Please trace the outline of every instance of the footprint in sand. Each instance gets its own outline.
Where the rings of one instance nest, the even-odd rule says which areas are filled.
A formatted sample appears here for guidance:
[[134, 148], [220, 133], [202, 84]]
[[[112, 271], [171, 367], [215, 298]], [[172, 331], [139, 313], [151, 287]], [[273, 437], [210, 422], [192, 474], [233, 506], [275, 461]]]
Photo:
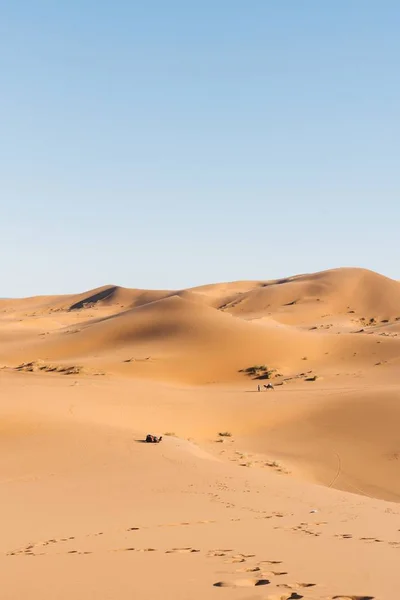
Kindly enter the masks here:
[[232, 552], [232, 549], [215, 549], [217, 550], [212, 550], [208, 551], [207, 555], [205, 556], [210, 557], [222, 557], [227, 555], [227, 553]]
[[202, 520], [195, 522], [195, 524], [211, 524], [217, 522], [214, 520]]
[[268, 596], [266, 600], [300, 600], [305, 597], [295, 592], [293, 592], [289, 594], [280, 595], [276, 595]]
[[286, 530], [291, 531], [293, 531], [298, 532], [317, 537], [321, 535], [321, 533], [320, 532], [316, 532], [312, 530], [305, 527], [306, 524], [301, 523], [301, 524]]
[[225, 561], [227, 562], [238, 563], [246, 562], [246, 559], [250, 558], [254, 558], [256, 556], [253, 554], [245, 554], [239, 553], [239, 554], [232, 556], [231, 556], [229, 561]]
[[113, 552], [119, 552], [123, 551], [124, 552], [128, 551], [145, 552], [155, 552], [158, 550], [154, 548], [142, 548], [126, 547], [128, 548], [124, 548], [113, 550]]
[[246, 559], [242, 557], [238, 557], [236, 558], [232, 558], [225, 561], [223, 562], [228, 563], [233, 563], [233, 564], [237, 563], [241, 563], [246, 562]]
[[331, 600], [374, 600], [374, 596], [367, 596], [351, 595], [347, 595], [341, 596], [343, 595], [336, 595], [338, 596], [333, 596]]
[[220, 581], [213, 584], [214, 587], [251, 587], [267, 585], [271, 582], [266, 579], [241, 579], [243, 580], [238, 580], [230, 582], [226, 581]]
[[295, 590], [298, 588], [307, 588], [314, 587], [318, 584], [314, 583], [304, 582], [296, 582], [298, 583], [288, 584], [278, 584], [277, 588], [278, 587], [291, 590]]
[[171, 553], [196, 553], [200, 552], [200, 550], [189, 547], [184, 547], [182, 548], [173, 548], [169, 550], [166, 550], [165, 554], [166, 553], [170, 554]]

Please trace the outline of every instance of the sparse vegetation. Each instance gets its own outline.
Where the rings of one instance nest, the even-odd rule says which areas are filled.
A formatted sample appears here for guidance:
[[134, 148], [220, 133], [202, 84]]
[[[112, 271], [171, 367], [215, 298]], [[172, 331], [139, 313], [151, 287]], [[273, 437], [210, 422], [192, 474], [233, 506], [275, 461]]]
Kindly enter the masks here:
[[253, 376], [256, 379], [270, 379], [277, 369], [270, 369], [265, 365], [253, 365], [255, 366], [248, 367], [239, 371], [244, 373], [249, 376]]
[[257, 379], [262, 380], [267, 379], [271, 379], [272, 376], [274, 372], [274, 370], [267, 370], [264, 372], [259, 374], [256, 378]]
[[45, 363], [41, 360], [34, 361], [23, 363], [14, 368], [18, 371], [31, 372], [36, 372], [59, 373], [65, 375], [78, 375], [83, 374], [100, 375], [104, 375], [104, 372], [90, 371], [86, 369], [81, 366], [73, 365], [74, 366], [50, 364]]
[[268, 368], [264, 365], [255, 365], [242, 370], [246, 373], [251, 374], [255, 374], [260, 371], [266, 371], [267, 369]]
[[232, 437], [232, 433], [227, 431], [226, 431], [224, 432], [220, 432], [217, 434], [221, 437]]
[[284, 474], [288, 474], [289, 472], [288, 470], [283, 467], [283, 465], [278, 462], [274, 460], [275, 461], [267, 461], [265, 464], [265, 466], [272, 468], [278, 473]]
[[173, 432], [166, 432], [162, 435], [167, 436], [175, 437], [177, 435]]

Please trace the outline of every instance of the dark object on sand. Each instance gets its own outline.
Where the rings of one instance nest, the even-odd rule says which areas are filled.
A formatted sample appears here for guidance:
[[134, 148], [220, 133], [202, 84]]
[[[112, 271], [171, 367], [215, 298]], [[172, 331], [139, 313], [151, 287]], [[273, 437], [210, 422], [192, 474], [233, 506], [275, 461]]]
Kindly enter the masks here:
[[162, 441], [162, 436], [159, 437], [149, 434], [146, 437], [146, 443], [158, 443]]
[[263, 386], [264, 388], [268, 390], [269, 389], [270, 389], [274, 390], [274, 386], [270, 383], [268, 384]]

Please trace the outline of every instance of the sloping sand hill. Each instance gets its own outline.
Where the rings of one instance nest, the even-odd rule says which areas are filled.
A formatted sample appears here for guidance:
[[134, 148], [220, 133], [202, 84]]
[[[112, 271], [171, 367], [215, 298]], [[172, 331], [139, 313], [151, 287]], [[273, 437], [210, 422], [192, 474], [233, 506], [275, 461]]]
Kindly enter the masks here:
[[[108, 287], [74, 296], [27, 300], [26, 306], [36, 307], [35, 312], [21, 319], [21, 301], [7, 301], [5, 311], [8, 327], [24, 337], [25, 343], [7, 347], [7, 353], [19, 362], [43, 359], [93, 361], [108, 369], [166, 379], [197, 383], [237, 380], [239, 371], [255, 364], [264, 364], [288, 376], [318, 368], [321, 374], [335, 370], [335, 361], [351, 360], [353, 364], [361, 363], [367, 368], [382, 360], [392, 360], [398, 356], [397, 331], [400, 321], [400, 285], [396, 282], [368, 271], [353, 269], [338, 270], [273, 282], [252, 284], [248, 282], [210, 286], [179, 292], [149, 292]], [[150, 358], [143, 372], [133, 360], [128, 367], [125, 359], [145, 357]], [[230, 287], [238, 294], [232, 302], [221, 305]], [[17, 327], [11, 316], [14, 305], [20, 318]], [[34, 338], [32, 329], [41, 332]], [[49, 326], [49, 334], [41, 329]], [[58, 310], [55, 322], [53, 312]], [[305, 357], [309, 362], [301, 362]]]
[[238, 371], [263, 360], [275, 368], [290, 370], [294, 364], [299, 364], [304, 349], [317, 355], [321, 342], [319, 338], [308, 333], [294, 330], [273, 323], [258, 325], [177, 296], [170, 297], [113, 315], [84, 322], [72, 330], [58, 332], [35, 340], [32, 344], [16, 349], [14, 362], [44, 358], [55, 360], [70, 360], [91, 361], [95, 355], [99, 365], [103, 364], [109, 369], [135, 373], [136, 361], [123, 362], [130, 358], [150, 357], [144, 374], [168, 380], [203, 383], [211, 378], [215, 382], [233, 379], [245, 379]]
[[[110, 285], [78, 294], [0, 301], [0, 479], [5, 524], [2, 537], [3, 597], [11, 599], [29, 596], [47, 598], [171, 598], [303, 599], [391, 599], [400, 582], [397, 566], [400, 488], [398, 473], [400, 438], [397, 425], [400, 415], [400, 283], [364, 269], [339, 269], [269, 281], [246, 281], [206, 285], [186, 290], [137, 290]], [[145, 433], [165, 434], [160, 445], [142, 444]], [[275, 389], [263, 391], [270, 382]]]
[[224, 309], [235, 314], [251, 316], [270, 314], [277, 316], [294, 324], [300, 324], [305, 317], [310, 320], [319, 321], [327, 312], [334, 316], [354, 314], [377, 320], [399, 316], [400, 290], [398, 282], [370, 271], [362, 269], [345, 268], [308, 275], [302, 275], [269, 282], [261, 283], [255, 288], [237, 295]]

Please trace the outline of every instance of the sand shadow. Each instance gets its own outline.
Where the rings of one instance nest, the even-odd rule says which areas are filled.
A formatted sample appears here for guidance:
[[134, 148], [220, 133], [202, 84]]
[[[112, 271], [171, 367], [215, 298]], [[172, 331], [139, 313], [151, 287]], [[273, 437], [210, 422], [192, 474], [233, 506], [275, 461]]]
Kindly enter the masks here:
[[78, 310], [84, 308], [88, 304], [94, 304], [102, 300], [104, 300], [113, 295], [116, 290], [117, 290], [117, 286], [113, 286], [106, 289], [91, 296], [85, 298], [76, 303], [69, 307], [69, 311]]

